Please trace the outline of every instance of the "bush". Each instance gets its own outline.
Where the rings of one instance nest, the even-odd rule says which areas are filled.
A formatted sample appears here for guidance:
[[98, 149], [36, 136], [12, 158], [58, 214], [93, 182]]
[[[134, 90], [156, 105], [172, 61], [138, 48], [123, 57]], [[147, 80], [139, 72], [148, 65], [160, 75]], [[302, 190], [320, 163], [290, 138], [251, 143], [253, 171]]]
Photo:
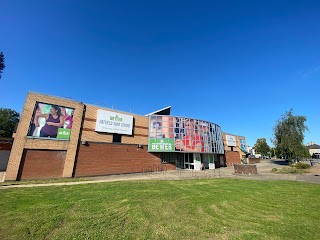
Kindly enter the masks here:
[[273, 172], [277, 172], [278, 169], [276, 168], [274, 168], [270, 171]]
[[294, 167], [297, 169], [309, 169], [311, 166], [309, 164], [301, 163], [297, 163], [291, 166]]
[[280, 173], [289, 174], [301, 174], [306, 172], [306, 170], [302, 169], [298, 169], [294, 167], [285, 167], [281, 169], [280, 172]]

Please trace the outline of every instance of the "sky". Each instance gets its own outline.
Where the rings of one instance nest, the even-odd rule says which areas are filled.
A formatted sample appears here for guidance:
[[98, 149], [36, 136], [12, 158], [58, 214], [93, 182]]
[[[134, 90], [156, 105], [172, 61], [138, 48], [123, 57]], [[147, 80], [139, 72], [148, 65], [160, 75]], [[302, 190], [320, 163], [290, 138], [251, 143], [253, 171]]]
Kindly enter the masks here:
[[279, 0], [203, 1], [176, 1], [172, 0], [150, 1], [98, 1], [66, 0], [48, 1], [0, 0], [0, 52], [4, 53], [6, 66], [0, 80], [0, 108], [11, 108], [21, 113], [28, 91], [43, 93], [96, 105], [144, 115], [167, 106], [172, 106], [171, 114], [210, 121], [221, 126], [222, 131], [246, 137], [247, 145], [253, 146], [258, 138], [266, 138], [270, 145], [274, 126], [281, 115], [292, 108], [295, 115], [306, 115], [309, 131], [305, 135], [305, 143], [313, 141], [320, 145], [320, 113], [319, 109], [320, 97], [320, 1], [298, 0], [283, 1]]

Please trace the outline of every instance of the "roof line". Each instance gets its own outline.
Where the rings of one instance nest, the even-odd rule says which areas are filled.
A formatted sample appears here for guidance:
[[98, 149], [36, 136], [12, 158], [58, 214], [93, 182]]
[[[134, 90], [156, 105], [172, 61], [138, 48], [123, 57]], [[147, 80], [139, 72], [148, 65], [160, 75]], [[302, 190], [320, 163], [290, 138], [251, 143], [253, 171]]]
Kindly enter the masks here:
[[169, 109], [172, 107], [170, 106], [163, 108], [147, 114], [145, 116], [153, 115], [164, 110]]

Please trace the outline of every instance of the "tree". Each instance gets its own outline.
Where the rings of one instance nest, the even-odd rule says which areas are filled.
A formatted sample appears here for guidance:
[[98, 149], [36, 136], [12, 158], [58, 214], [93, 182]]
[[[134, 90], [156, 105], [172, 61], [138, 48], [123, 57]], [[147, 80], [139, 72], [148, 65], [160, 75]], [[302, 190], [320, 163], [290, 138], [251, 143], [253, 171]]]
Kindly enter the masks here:
[[307, 148], [303, 145], [304, 137], [304, 132], [309, 130], [305, 123], [308, 119], [304, 116], [298, 116], [300, 115], [295, 116], [293, 113], [293, 109], [289, 109], [291, 110], [282, 115], [281, 119], [278, 120], [273, 130], [273, 142], [276, 149], [277, 154], [280, 154], [280, 156], [285, 156], [287, 159], [299, 161], [302, 157], [310, 157]]
[[13, 132], [16, 124], [18, 123], [20, 115], [19, 113], [13, 110], [6, 108], [0, 108], [0, 136], [3, 137], [12, 137]]
[[5, 60], [3, 52], [1, 52], [0, 55], [0, 78], [1, 80], [2, 73], [5, 67], [4, 60]]
[[260, 138], [258, 139], [257, 140], [255, 146], [254, 144], [254, 148], [257, 154], [258, 153], [259, 153], [263, 155], [268, 155], [269, 151], [270, 153], [270, 148], [266, 141], [266, 138]]
[[279, 155], [277, 152], [277, 149], [275, 147], [271, 147], [270, 150], [271, 157], [275, 157]]

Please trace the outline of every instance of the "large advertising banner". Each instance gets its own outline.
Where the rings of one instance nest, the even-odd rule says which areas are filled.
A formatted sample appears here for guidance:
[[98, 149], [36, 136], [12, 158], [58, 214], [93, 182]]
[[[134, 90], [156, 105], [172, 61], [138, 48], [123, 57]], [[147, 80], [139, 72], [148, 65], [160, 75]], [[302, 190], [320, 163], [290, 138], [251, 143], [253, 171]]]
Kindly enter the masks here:
[[223, 153], [223, 148], [222, 137], [220, 127], [215, 124], [205, 121], [181, 117], [154, 115], [149, 116], [149, 146], [148, 150], [151, 152], [187, 152], [210, 153]]
[[38, 138], [45, 138], [65, 140], [69, 140], [71, 132], [73, 121], [73, 115], [74, 109], [72, 108], [45, 103], [39, 103], [37, 102], [35, 106], [32, 118], [29, 129], [28, 136]]
[[246, 148], [245, 139], [240, 139], [240, 147], [243, 152], [246, 152]]
[[114, 112], [99, 109], [98, 111], [96, 123], [95, 131], [100, 132], [115, 133], [119, 134], [132, 135], [133, 123], [133, 116]]

